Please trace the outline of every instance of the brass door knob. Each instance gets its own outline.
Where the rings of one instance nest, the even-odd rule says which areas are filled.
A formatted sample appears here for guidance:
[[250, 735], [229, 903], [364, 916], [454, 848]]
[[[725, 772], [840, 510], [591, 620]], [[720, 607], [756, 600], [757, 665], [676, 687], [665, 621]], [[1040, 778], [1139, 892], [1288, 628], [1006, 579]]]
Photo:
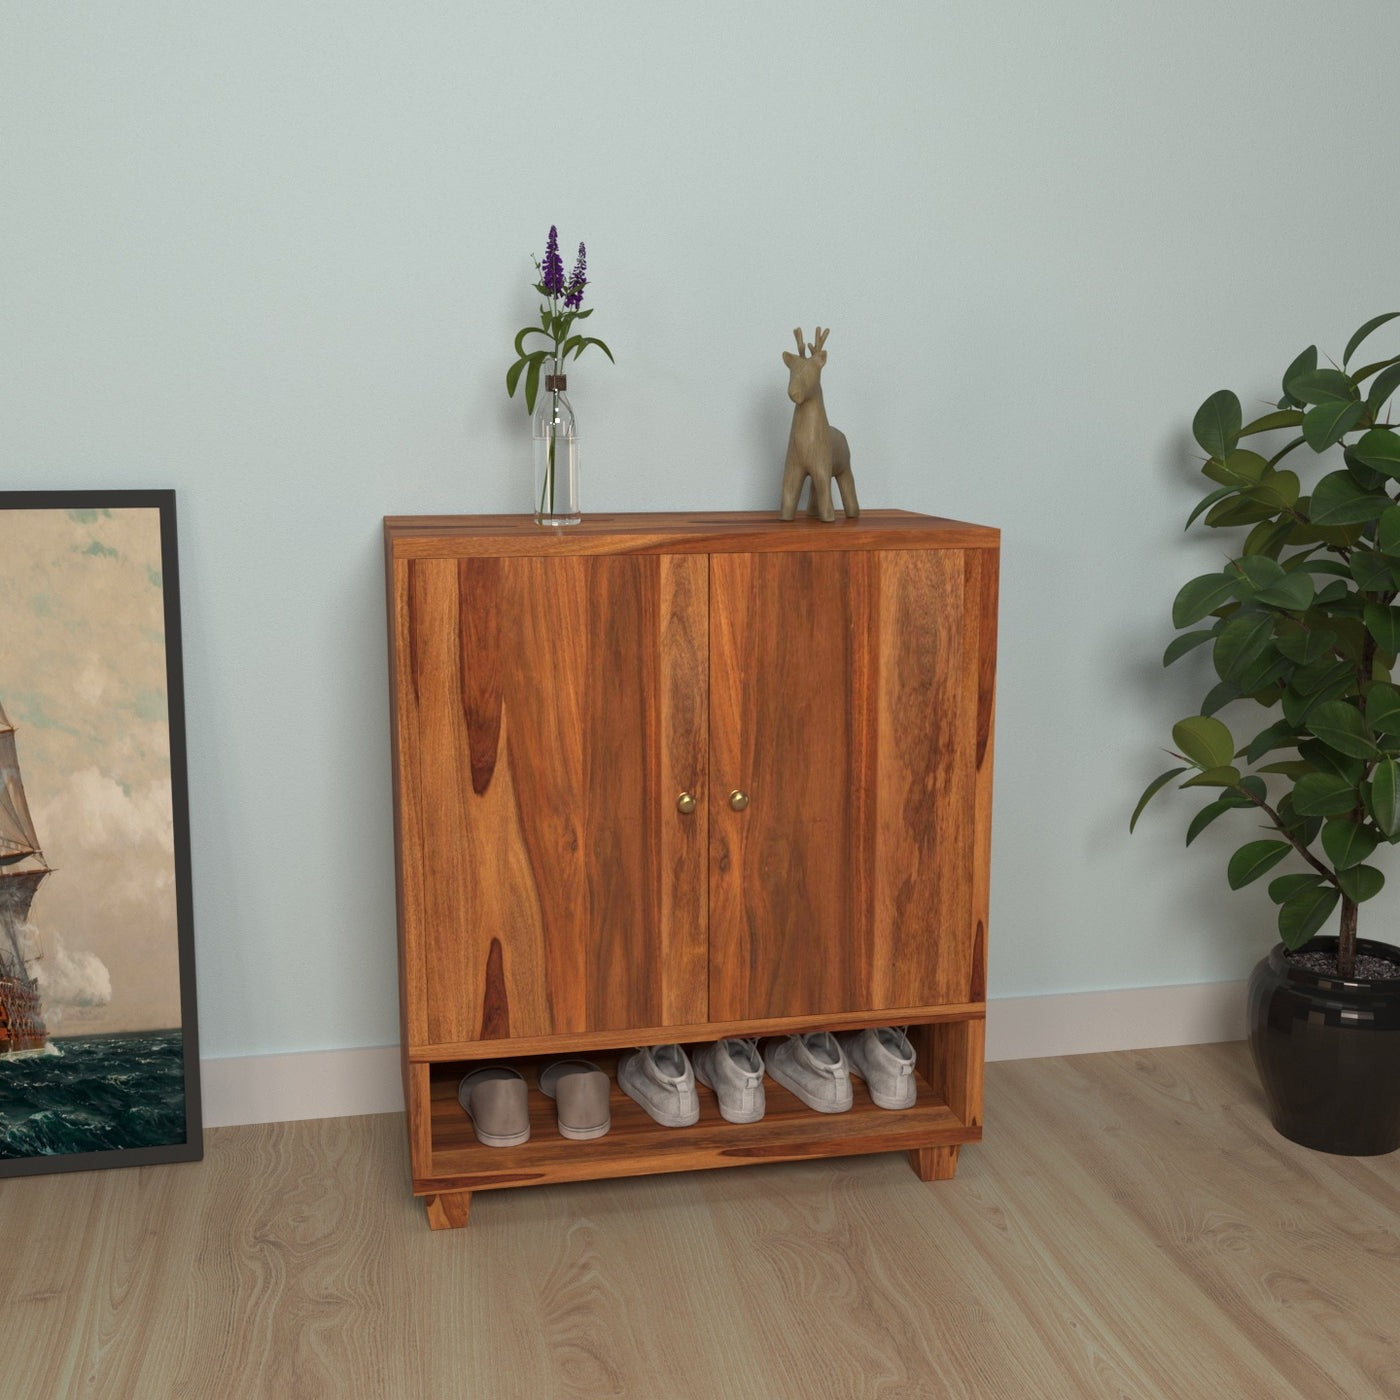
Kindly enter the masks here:
[[749, 799], [746, 793], [737, 789], [730, 792], [728, 800], [731, 809], [735, 811], [743, 811], [749, 804]]
[[689, 791], [683, 791], [677, 799], [676, 805], [679, 812], [683, 815], [690, 815], [696, 810], [696, 798]]

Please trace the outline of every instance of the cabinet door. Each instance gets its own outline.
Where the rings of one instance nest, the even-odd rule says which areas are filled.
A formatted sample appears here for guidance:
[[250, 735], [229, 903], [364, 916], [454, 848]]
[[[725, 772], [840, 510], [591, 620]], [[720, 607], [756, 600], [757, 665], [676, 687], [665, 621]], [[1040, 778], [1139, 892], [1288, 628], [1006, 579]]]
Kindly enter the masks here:
[[[884, 1009], [979, 1000], [983, 993], [982, 884], [976, 874], [986, 816], [973, 813], [989, 737], [995, 556], [986, 551], [931, 550], [713, 555], [711, 562], [711, 1016], [716, 1020]], [[733, 789], [746, 794], [748, 805], [736, 812], [726, 800]]]
[[[419, 1045], [700, 1021], [706, 1014], [705, 871], [706, 559], [657, 556], [418, 559], [396, 565], [397, 692], [406, 1011], [411, 1041]], [[676, 809], [682, 789], [696, 794], [698, 810], [688, 817]]]

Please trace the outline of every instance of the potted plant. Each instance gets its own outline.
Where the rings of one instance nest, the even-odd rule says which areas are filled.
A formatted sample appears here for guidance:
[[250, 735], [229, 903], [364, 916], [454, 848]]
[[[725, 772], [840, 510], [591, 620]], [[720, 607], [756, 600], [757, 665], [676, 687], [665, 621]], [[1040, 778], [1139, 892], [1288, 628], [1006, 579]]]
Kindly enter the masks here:
[[[1400, 427], [1388, 408], [1400, 385], [1400, 355], [1348, 368], [1361, 343], [1400, 312], [1368, 320], [1349, 340], [1340, 366], [1320, 366], [1315, 345], [1296, 357], [1284, 372], [1278, 405], [1245, 424], [1239, 398], [1227, 389], [1210, 395], [1195, 415], [1193, 429], [1212, 488], [1186, 521], [1243, 533], [1223, 569], [1191, 579], [1176, 595], [1172, 621], [1181, 633], [1165, 648], [1164, 666], [1209, 645], [1216, 678], [1196, 713], [1173, 726], [1176, 765], [1150, 782], [1131, 818], [1130, 830], [1151, 798], [1174, 780], [1209, 797], [1187, 826], [1187, 845], [1219, 817], [1246, 814], [1256, 829], [1228, 860], [1227, 883], [1236, 890], [1271, 874], [1267, 893], [1277, 906], [1281, 942], [1255, 967], [1249, 989], [1250, 1042], [1274, 1124], [1288, 1138], [1325, 1151], [1367, 1156], [1400, 1148], [1400, 947], [1358, 937], [1359, 909], [1381, 893], [1386, 876], [1372, 858], [1400, 840], [1400, 458]], [[1336, 911], [1337, 934], [1321, 935]]]

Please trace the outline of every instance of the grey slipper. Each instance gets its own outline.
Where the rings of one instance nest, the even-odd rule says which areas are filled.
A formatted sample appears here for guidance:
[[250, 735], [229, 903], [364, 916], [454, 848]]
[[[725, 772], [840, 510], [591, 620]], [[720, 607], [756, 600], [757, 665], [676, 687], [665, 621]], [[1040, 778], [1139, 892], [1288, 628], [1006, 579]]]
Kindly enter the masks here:
[[492, 1065], [473, 1071], [459, 1082], [458, 1101], [471, 1119], [477, 1139], [489, 1147], [509, 1147], [524, 1144], [530, 1135], [527, 1087], [522, 1074], [506, 1065]]
[[606, 1135], [610, 1128], [610, 1086], [608, 1077], [594, 1062], [578, 1059], [567, 1059], [550, 1063], [539, 1072], [538, 1082], [541, 1093], [556, 1100], [558, 1107], [558, 1125], [561, 1136], [573, 1140], [588, 1140]]

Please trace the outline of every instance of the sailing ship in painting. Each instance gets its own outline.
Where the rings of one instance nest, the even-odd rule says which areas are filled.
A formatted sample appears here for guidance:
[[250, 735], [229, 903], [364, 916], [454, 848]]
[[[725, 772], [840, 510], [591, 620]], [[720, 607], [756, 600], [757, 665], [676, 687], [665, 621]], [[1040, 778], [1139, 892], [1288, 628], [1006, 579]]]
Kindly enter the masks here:
[[14, 727], [0, 706], [0, 1055], [39, 1051], [46, 1047], [47, 1035], [39, 987], [31, 972], [25, 941], [30, 906], [41, 884], [51, 871], [43, 855], [26, 800], [17, 754]]

